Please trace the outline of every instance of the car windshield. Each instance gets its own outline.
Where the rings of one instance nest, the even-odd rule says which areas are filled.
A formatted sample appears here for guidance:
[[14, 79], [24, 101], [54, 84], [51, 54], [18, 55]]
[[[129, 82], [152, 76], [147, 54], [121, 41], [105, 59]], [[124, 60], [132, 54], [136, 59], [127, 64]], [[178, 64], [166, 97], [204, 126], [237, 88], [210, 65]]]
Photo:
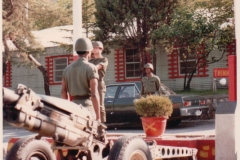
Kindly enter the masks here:
[[118, 98], [127, 98], [132, 97], [130, 98], [135, 97], [139, 96], [139, 93], [135, 86], [136, 85], [123, 85], [125, 86], [121, 86], [120, 92]]
[[138, 88], [140, 92], [141, 90], [141, 86], [142, 88], [141, 82], [135, 82], [135, 83]]

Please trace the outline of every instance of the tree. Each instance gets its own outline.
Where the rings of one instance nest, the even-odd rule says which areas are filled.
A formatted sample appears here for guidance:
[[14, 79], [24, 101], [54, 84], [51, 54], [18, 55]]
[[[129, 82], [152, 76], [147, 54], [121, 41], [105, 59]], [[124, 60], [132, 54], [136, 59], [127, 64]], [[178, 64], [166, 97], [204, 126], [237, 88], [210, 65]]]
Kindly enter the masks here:
[[[170, 17], [173, 10], [176, 6], [177, 0], [128, 0], [95, 0], [96, 6], [96, 14], [95, 12], [96, 20], [96, 26], [99, 30], [95, 31], [96, 39], [99, 39], [104, 42], [105, 46], [105, 50], [109, 47], [119, 47], [132, 48], [137, 49], [138, 53], [140, 56], [140, 64], [139, 68], [141, 71], [146, 60], [144, 57], [146, 53], [151, 44], [151, 39], [150, 34], [156, 29], [160, 26], [165, 23], [169, 23]], [[153, 52], [154, 56], [156, 54]]]
[[[44, 52], [44, 50], [41, 45], [37, 42], [35, 41], [35, 37], [33, 36], [31, 32], [31, 28], [32, 22], [28, 20], [27, 7], [27, 2], [23, 0], [21, 1], [4, 0], [3, 3], [3, 18], [2, 16], [3, 22], [3, 38], [4, 50], [3, 55], [4, 63], [8, 63], [6, 62], [11, 61], [13, 56], [17, 56], [18, 58], [18, 64], [22, 66], [26, 66], [30, 65], [30, 62], [27, 55], [30, 53], [36, 56], [38, 54]], [[18, 53], [14, 52], [14, 51], [18, 50]]]
[[95, 21], [96, 22], [94, 14], [95, 10], [95, 4], [93, 0], [83, 0], [82, 3], [82, 13], [83, 11], [82, 18], [83, 28], [86, 29], [86, 37], [87, 37], [91, 38], [91, 34], [89, 33], [92, 33], [95, 25]]
[[59, 0], [55, 1], [49, 0], [42, 0], [40, 1], [36, 0], [32, 0], [28, 2], [28, 9], [29, 17], [28, 15], [29, 21], [33, 22], [32, 23], [32, 29], [35, 30], [40, 30], [57, 26], [70, 25], [72, 25], [72, 17], [73, 19], [72, 10], [72, 0]]
[[[6, 71], [6, 64], [10, 62], [17, 65], [27, 67], [31, 66], [31, 67], [35, 66], [42, 72], [44, 79], [44, 86], [46, 94], [50, 94], [46, 69], [34, 58], [43, 53], [44, 53], [44, 49], [35, 39], [31, 31], [35, 30], [39, 30], [53, 27], [57, 26], [68, 25], [72, 25], [72, 0], [59, 0], [55, 1], [49, 0], [20, 0], [16, 1], [10, 0], [3, 0], [2, 4], [3, 6], [3, 39], [4, 50], [3, 55], [3, 77]], [[83, 15], [87, 14], [84, 12], [90, 13], [94, 11], [92, 1], [83, 0], [84, 2], [85, 8], [83, 11]], [[58, 43], [56, 39], [56, 41], [60, 46], [65, 48], [70, 52], [72, 52], [72, 45]], [[93, 23], [93, 18], [85, 16], [83, 23]], [[16, 62], [14, 57], [18, 57]], [[92, 27], [87, 24], [86, 27]], [[91, 14], [88, 15], [91, 16]]]
[[[10, 62], [13, 64], [18, 64], [16, 65], [28, 67], [34, 65], [29, 59], [29, 55], [31, 54], [35, 57], [44, 52], [44, 48], [37, 42], [35, 41], [35, 37], [33, 36], [31, 32], [32, 28], [32, 21], [29, 20], [28, 15], [28, 3], [26, 3], [31, 1], [18, 0], [20, 1], [4, 0], [3, 1], [3, 18], [2, 16], [3, 22], [3, 39], [2, 37], [4, 47], [3, 56], [3, 69], [6, 69], [6, 64]], [[14, 59], [15, 56], [17, 60], [15, 62]], [[5, 70], [2, 72], [5, 73]]]
[[[221, 60], [226, 53], [228, 45], [233, 42], [234, 36], [234, 25], [232, 21], [233, 16], [232, 3], [228, 0], [226, 4], [226, 1], [219, 1], [212, 2], [198, 0], [198, 2], [190, 6], [181, 6], [175, 9], [172, 17], [169, 24], [164, 24], [159, 28], [152, 33], [152, 38], [156, 41], [158, 41], [162, 44], [168, 48], [169, 54], [174, 48], [178, 48], [179, 52], [179, 56], [181, 60], [183, 60], [185, 66], [184, 73], [185, 74], [184, 79], [183, 90], [190, 90], [191, 81], [197, 71], [203, 67]], [[220, 50], [220, 55], [215, 55], [212, 51], [215, 50]], [[195, 59], [194, 63], [191, 63], [190, 60]]]

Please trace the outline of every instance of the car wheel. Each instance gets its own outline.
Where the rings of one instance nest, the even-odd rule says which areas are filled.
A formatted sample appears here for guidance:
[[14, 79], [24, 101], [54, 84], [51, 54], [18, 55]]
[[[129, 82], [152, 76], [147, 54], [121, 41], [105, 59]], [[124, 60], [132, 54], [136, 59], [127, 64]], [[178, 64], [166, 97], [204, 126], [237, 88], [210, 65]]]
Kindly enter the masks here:
[[7, 154], [6, 159], [7, 160], [32, 160], [30, 159], [39, 160], [56, 160], [56, 157], [52, 149], [51, 150], [51, 145], [44, 139], [35, 139], [35, 137], [24, 137], [26, 138], [22, 138], [15, 143]]
[[109, 154], [108, 159], [109, 160], [148, 160], [152, 160], [151, 152], [150, 152], [149, 148], [146, 143], [141, 137], [135, 136], [123, 136], [114, 142], [114, 144]]

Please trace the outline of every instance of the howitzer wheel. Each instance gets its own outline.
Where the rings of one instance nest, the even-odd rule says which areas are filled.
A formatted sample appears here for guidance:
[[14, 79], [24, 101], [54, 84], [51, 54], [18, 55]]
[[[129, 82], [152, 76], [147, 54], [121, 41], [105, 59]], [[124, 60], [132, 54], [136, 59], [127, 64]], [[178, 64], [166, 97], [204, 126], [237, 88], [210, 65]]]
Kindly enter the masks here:
[[124, 136], [115, 141], [113, 146], [108, 157], [108, 160], [152, 160], [151, 152], [150, 152], [149, 148], [146, 143], [141, 137], [135, 136]]
[[52, 149], [51, 150], [51, 145], [44, 139], [39, 139], [39, 140], [34, 137], [24, 137], [26, 138], [22, 138], [15, 143], [7, 154], [6, 159], [7, 160], [56, 160], [56, 157]]

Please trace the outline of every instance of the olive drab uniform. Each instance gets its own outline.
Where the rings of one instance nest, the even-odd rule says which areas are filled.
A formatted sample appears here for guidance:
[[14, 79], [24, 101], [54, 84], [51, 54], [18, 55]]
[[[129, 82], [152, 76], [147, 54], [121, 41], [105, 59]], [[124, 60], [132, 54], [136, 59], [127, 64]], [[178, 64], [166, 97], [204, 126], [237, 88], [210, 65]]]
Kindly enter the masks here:
[[66, 82], [67, 88], [69, 93], [72, 98], [72, 101], [85, 107], [89, 109], [89, 110], [93, 115], [94, 119], [96, 116], [91, 99], [90, 82], [91, 78], [99, 78], [96, 66], [90, 63], [89, 63], [87, 59], [79, 56], [78, 60], [75, 61], [64, 69], [63, 73], [63, 77]]
[[108, 64], [108, 59], [105, 57], [101, 56], [100, 58], [94, 58], [88, 61], [91, 63], [95, 65], [101, 64], [102, 65], [102, 69], [98, 70], [99, 77], [98, 84], [98, 88], [100, 100], [101, 110], [100, 114], [101, 118], [101, 122], [106, 122], [106, 117], [104, 101], [106, 90], [106, 86], [104, 81], [104, 77], [106, 73], [106, 71]]
[[154, 94], [161, 95], [162, 91], [161, 90], [161, 83], [159, 77], [155, 75], [153, 75], [153, 76], [149, 78], [146, 76], [142, 78], [142, 84], [141, 95], [144, 96]]

